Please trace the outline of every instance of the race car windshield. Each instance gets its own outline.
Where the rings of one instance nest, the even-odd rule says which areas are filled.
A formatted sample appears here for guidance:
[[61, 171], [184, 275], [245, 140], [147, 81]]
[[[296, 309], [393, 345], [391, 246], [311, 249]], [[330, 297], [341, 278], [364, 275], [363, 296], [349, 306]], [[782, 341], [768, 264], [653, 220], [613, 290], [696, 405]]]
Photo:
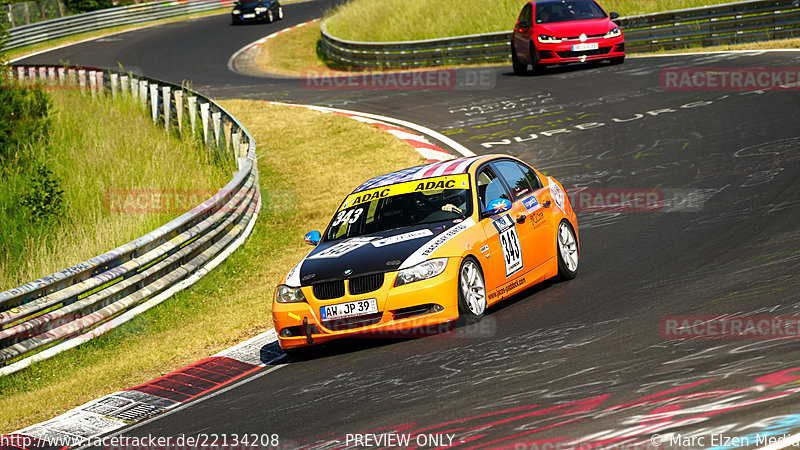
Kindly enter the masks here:
[[330, 241], [345, 238], [350, 238], [404, 227], [465, 218], [471, 215], [472, 211], [471, 195], [469, 189], [441, 189], [421, 192], [414, 192], [377, 199], [338, 211], [331, 222], [323, 237], [323, 241]]
[[553, 23], [580, 20], [601, 19], [607, 16], [600, 7], [593, 1], [579, 0], [560, 0], [554, 1], [536, 2], [536, 15], [535, 19], [536, 23]]

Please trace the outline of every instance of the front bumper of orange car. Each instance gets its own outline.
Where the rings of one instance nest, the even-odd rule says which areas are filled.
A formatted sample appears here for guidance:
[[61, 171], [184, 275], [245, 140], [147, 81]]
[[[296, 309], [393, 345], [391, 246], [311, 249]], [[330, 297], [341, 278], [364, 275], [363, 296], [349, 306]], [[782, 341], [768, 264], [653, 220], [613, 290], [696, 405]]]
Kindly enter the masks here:
[[[422, 334], [431, 334], [447, 331], [447, 327], [435, 327], [458, 319], [458, 274], [461, 258], [450, 258], [444, 272], [432, 278], [394, 287], [398, 272], [386, 272], [383, 284], [378, 290], [358, 295], [350, 295], [345, 285], [345, 296], [330, 300], [319, 300], [314, 296], [312, 286], [301, 288], [307, 302], [289, 303], [279, 303], [273, 299], [273, 322], [282, 348], [289, 349], [324, 343], [338, 338], [359, 336], [378, 337], [406, 337], [416, 335], [416, 330]], [[373, 298], [377, 300], [379, 313], [327, 321], [322, 321], [320, 308], [325, 306]]]

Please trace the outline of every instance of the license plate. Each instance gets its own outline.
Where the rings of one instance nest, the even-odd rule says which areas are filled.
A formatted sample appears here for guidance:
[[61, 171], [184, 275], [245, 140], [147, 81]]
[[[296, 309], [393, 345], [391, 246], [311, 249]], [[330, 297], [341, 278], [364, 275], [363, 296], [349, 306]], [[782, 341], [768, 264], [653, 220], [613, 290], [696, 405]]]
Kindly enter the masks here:
[[324, 306], [320, 308], [322, 320], [329, 320], [353, 317], [363, 315], [378, 313], [377, 299], [373, 298], [362, 300], [354, 301], [332, 305]]
[[253, 13], [248, 13], [243, 15], [243, 18], [248, 19], [255, 18], [256, 15]]
[[581, 51], [596, 50], [600, 47], [598, 43], [583, 43], [581, 44], [577, 44], [572, 46], [572, 51]]

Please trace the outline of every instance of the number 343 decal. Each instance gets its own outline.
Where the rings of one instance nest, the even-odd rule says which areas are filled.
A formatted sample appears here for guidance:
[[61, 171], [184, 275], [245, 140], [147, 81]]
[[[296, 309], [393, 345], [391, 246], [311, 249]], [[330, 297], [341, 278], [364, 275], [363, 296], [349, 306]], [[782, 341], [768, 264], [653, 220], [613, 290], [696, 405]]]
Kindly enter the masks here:
[[344, 210], [339, 212], [336, 217], [333, 223], [332, 222], [332, 227], [335, 227], [346, 222], [353, 224], [359, 219], [363, 212], [363, 208], [357, 208], [359, 209]]
[[504, 257], [507, 278], [521, 269], [523, 266], [521, 247], [514, 220], [507, 213], [492, 223], [498, 231], [500, 242]]

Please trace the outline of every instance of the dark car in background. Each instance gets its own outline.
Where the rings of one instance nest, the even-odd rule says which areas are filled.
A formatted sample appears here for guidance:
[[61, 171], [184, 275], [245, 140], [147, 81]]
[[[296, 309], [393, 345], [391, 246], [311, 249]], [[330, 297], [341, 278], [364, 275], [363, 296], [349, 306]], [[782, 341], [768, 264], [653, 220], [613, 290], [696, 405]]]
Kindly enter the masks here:
[[274, 21], [283, 19], [284, 15], [282, 7], [277, 0], [239, 0], [234, 5], [231, 15], [231, 21], [233, 25], [249, 22], [263, 22], [270, 23]]
[[532, 65], [534, 74], [539, 73], [545, 66], [553, 64], [577, 63], [608, 60], [613, 64], [623, 63], [625, 56], [624, 36], [621, 29], [612, 21], [620, 16], [613, 12], [608, 14], [593, 0], [534, 0], [527, 3], [523, 8], [514, 27], [511, 44], [512, 63], [515, 74], [521, 75], [528, 72], [528, 65]]

